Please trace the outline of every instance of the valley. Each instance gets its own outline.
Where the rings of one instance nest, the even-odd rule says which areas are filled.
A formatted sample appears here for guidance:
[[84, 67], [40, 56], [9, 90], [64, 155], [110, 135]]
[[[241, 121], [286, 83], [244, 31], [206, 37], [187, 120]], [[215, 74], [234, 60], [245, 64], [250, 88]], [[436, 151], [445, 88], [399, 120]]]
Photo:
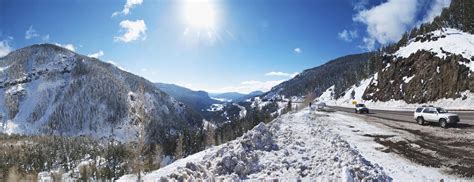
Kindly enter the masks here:
[[277, 1], [269, 3], [260, 0], [243, 2], [206, 0], [155, 1], [129, 0], [125, 2], [53, 1], [41, 5], [30, 5], [36, 1], [0, 1], [0, 117], [0, 181], [125, 181], [414, 181], [471, 181], [474, 177], [474, 0], [456, 0], [403, 1], [397, 0], [339, 2], [335, 1]]

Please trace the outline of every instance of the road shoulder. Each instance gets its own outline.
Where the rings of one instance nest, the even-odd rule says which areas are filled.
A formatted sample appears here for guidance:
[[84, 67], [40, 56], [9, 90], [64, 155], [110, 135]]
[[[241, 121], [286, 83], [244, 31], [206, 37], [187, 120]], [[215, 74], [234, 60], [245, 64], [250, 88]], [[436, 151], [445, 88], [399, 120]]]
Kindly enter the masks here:
[[369, 160], [377, 163], [383, 167], [386, 172], [395, 179], [402, 181], [425, 180], [442, 180], [470, 179], [473, 177], [474, 167], [473, 146], [474, 132], [470, 129], [462, 129], [456, 128], [444, 129], [433, 126], [420, 126], [414, 123], [401, 122], [359, 115], [343, 112], [336, 112], [333, 117], [334, 121], [333, 123], [335, 130], [352, 145], [358, 148], [361, 153]]

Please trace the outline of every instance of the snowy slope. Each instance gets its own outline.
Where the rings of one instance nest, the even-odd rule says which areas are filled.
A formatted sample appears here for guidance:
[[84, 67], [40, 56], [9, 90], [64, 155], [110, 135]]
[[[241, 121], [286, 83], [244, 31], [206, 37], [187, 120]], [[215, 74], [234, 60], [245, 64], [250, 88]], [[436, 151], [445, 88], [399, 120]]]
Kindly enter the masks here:
[[72, 136], [85, 135], [99, 138], [112, 136], [121, 140], [133, 140], [138, 131], [148, 127], [148, 136], [154, 140], [161, 140], [156, 134], [160, 132], [175, 133], [184, 127], [193, 128], [200, 128], [201, 118], [188, 118], [187, 108], [157, 88], [150, 82], [142, 78], [124, 71], [112, 65], [99, 60], [80, 55], [66, 49], [51, 44], [42, 44], [19, 49], [0, 59], [0, 129], [0, 133], [68, 135]]
[[428, 34], [432, 35], [432, 39], [434, 38], [437, 40], [416, 41], [413, 39], [409, 41], [408, 45], [400, 48], [394, 55], [401, 57], [406, 58], [420, 50], [430, 51], [431, 52], [436, 53], [436, 57], [445, 58], [450, 54], [462, 55], [461, 56], [466, 59], [471, 60], [469, 63], [459, 62], [462, 64], [470, 68], [471, 72], [474, 72], [474, 60], [472, 60], [474, 56], [474, 35], [456, 29], [450, 28], [434, 31]]
[[[344, 181], [382, 180], [386, 181], [391, 179], [378, 165], [366, 160], [358, 151], [353, 148], [330, 128], [327, 127], [331, 119], [325, 114], [312, 112], [308, 108], [300, 112], [283, 115], [267, 125], [261, 123], [243, 136], [233, 141], [198, 153], [177, 161], [166, 167], [148, 174], [144, 176], [143, 181], [157, 181], [164, 178], [180, 180], [219, 179], [229, 180], [254, 179], [270, 179], [293, 180], [297, 179], [325, 181], [329, 180]], [[123, 177], [118, 181], [136, 181], [136, 175], [128, 175]]]
[[462, 55], [465, 59], [471, 59], [474, 55], [474, 50], [471, 48], [474, 47], [474, 35], [456, 29], [448, 28], [431, 32], [432, 38], [436, 37], [436, 40], [416, 41], [413, 39], [409, 41], [408, 45], [400, 48], [395, 54], [396, 55], [404, 58], [408, 58], [411, 54], [415, 53], [420, 50], [430, 51], [437, 54], [438, 57], [444, 58], [448, 56], [446, 52]]

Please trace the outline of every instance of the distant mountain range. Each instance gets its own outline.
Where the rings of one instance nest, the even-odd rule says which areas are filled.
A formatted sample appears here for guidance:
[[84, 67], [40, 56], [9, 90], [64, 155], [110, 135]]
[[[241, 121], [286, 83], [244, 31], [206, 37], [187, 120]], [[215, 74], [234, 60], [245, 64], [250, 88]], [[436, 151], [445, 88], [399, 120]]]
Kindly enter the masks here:
[[209, 93], [209, 95], [213, 98], [225, 101], [229, 101], [237, 102], [244, 101], [250, 98], [258, 96], [263, 94], [265, 92], [259, 91], [254, 91], [248, 94], [244, 94], [236, 92], [220, 93]]
[[210, 108], [211, 105], [221, 103], [220, 101], [210, 98], [208, 93], [204, 91], [194, 91], [190, 89], [176, 85], [172, 84], [160, 83], [155, 83], [156, 87], [165, 92], [173, 97], [177, 100], [183, 103], [187, 106], [191, 107], [195, 110], [200, 112], [205, 111]]
[[201, 116], [212, 123], [216, 124], [220, 124], [229, 121], [238, 119], [242, 117], [242, 112], [246, 112], [246, 110], [250, 109], [250, 102], [243, 104], [246, 100], [263, 94], [263, 92], [259, 91], [252, 92], [248, 94], [243, 94], [235, 92], [216, 94], [208, 93], [204, 91], [194, 91], [190, 89], [180, 86], [172, 84], [159, 83], [155, 83], [156, 87], [165, 92], [174, 98], [178, 101], [198, 112], [199, 112]]

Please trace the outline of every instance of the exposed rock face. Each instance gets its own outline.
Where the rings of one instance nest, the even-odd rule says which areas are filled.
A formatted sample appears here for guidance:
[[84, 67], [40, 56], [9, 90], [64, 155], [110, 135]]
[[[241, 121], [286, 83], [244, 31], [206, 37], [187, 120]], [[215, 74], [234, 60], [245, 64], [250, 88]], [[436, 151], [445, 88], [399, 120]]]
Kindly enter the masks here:
[[474, 90], [474, 78], [470, 76], [470, 69], [458, 62], [470, 62], [459, 55], [450, 55], [444, 59], [436, 56], [435, 54], [427, 51], [419, 51], [407, 58], [399, 58], [392, 56], [380, 56], [381, 63], [380, 67], [379, 65], [377, 79], [372, 82], [367, 89], [364, 95], [364, 99], [378, 101], [387, 101], [392, 99], [397, 100], [403, 100], [409, 103], [423, 103], [438, 100], [444, 98], [457, 98], [461, 97], [461, 93], [467, 90]]
[[123, 140], [134, 140], [138, 131], [143, 131], [147, 141], [155, 143], [174, 142], [178, 134], [185, 130], [192, 132], [198, 132], [202, 127], [202, 119], [191, 110], [155, 87], [154, 84], [142, 78], [122, 70], [112, 65], [95, 59], [80, 55], [55, 45], [44, 44], [42, 45], [35, 45], [15, 51], [4, 57], [0, 58], [0, 132], [5, 133], [71, 135], [86, 135], [100, 137], [114, 136]]
[[[474, 51], [473, 37], [474, 29], [474, 1], [466, 0], [453, 0], [449, 8], [443, 10], [442, 14], [434, 19], [433, 23], [426, 23], [406, 34], [403, 37], [399, 42], [386, 48], [376, 56], [371, 59], [371, 63], [378, 74], [377, 79], [373, 81], [366, 91], [363, 98], [367, 100], [384, 101], [393, 100], [403, 100], [409, 103], [424, 103], [430, 101], [434, 101], [445, 98], [458, 98], [463, 97], [462, 93], [470, 92], [474, 92], [474, 77], [473, 73], [474, 57], [471, 57]], [[409, 56], [399, 54], [400, 50], [409, 46], [411, 44], [411, 48], [403, 50], [413, 51]], [[419, 47], [418, 51], [412, 49]]]

